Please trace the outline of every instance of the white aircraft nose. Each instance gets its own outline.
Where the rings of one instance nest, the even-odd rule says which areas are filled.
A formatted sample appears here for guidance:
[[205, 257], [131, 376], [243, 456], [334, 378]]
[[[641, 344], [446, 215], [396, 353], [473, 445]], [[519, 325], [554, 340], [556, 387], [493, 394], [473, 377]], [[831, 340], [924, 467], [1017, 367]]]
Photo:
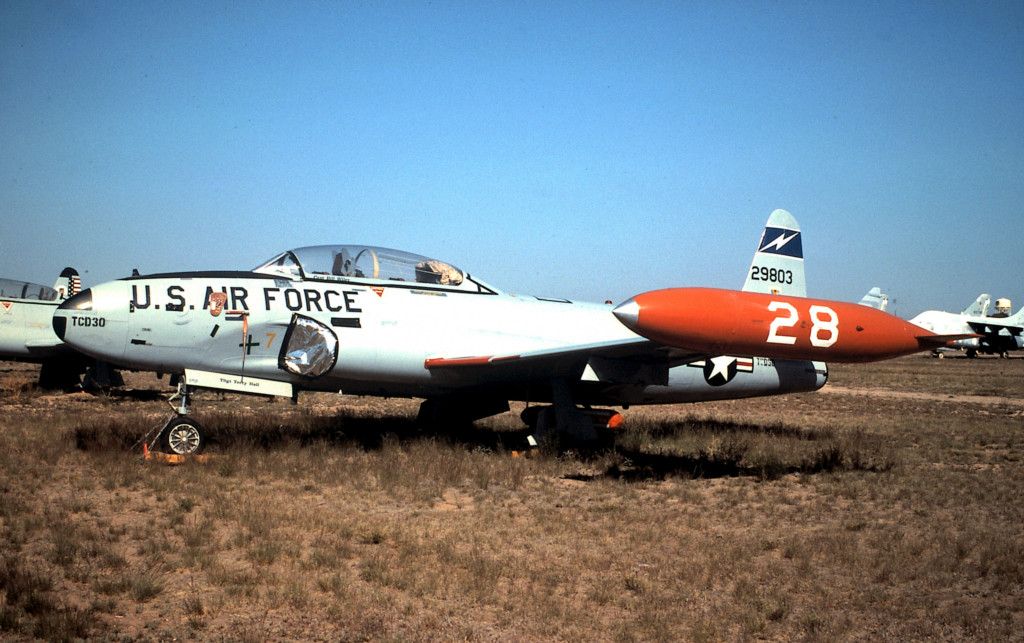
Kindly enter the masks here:
[[613, 309], [613, 313], [627, 328], [634, 329], [638, 324], [640, 308], [637, 302], [632, 298]]
[[73, 348], [93, 357], [113, 361], [123, 356], [125, 337], [127, 330], [127, 311], [125, 287], [121, 282], [110, 282], [84, 290], [61, 303], [54, 312], [52, 323], [55, 334], [64, 342]]
[[93, 299], [91, 289], [86, 289], [61, 303], [54, 315], [52, 321], [54, 332], [61, 341], [65, 341], [69, 319], [73, 311], [91, 311], [93, 306]]

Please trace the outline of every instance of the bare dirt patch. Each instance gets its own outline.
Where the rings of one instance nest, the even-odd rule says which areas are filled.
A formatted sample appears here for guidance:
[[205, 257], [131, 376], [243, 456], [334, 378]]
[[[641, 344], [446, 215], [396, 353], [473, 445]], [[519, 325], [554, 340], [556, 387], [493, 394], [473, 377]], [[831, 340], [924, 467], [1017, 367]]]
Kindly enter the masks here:
[[1024, 409], [1024, 399], [1011, 398], [993, 395], [964, 395], [931, 393], [919, 391], [901, 391], [864, 387], [848, 387], [829, 385], [819, 391], [819, 394], [830, 395], [854, 395], [895, 400], [907, 400], [941, 402], [977, 405], [988, 407], [1004, 406]]

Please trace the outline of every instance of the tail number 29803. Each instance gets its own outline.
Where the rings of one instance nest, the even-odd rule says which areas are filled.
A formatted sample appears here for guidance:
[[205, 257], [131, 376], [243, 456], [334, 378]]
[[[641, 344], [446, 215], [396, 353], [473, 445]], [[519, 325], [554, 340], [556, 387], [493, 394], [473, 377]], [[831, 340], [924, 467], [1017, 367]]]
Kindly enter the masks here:
[[[824, 348], [831, 346], [838, 340], [838, 317], [834, 310], [825, 306], [811, 305], [808, 312], [812, 323], [809, 340], [812, 346]], [[771, 301], [768, 307], [768, 311], [781, 313], [770, 323], [769, 333], [766, 342], [771, 343], [792, 345], [796, 343], [797, 338], [786, 331], [795, 327], [800, 321], [799, 313], [793, 305], [787, 302]]]

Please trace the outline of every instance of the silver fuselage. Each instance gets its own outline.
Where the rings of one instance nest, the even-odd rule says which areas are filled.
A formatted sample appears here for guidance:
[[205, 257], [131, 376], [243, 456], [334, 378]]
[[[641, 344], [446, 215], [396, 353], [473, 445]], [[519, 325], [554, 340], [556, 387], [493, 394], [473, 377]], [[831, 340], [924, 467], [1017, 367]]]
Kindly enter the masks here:
[[[338, 281], [287, 279], [255, 273], [184, 273], [123, 279], [98, 285], [64, 303], [55, 315], [55, 326], [65, 341], [82, 352], [129, 369], [174, 373], [192, 369], [290, 382], [298, 389], [336, 391], [351, 394], [426, 398], [479, 388], [512, 399], [543, 397], [552, 377], [568, 380], [577, 403], [613, 405], [677, 403], [817, 390], [826, 383], [827, 371], [824, 363], [747, 358], [734, 363], [686, 360], [632, 333], [612, 315], [613, 306], [505, 294], [488, 287], [471, 292], [442, 286], [357, 279]], [[336, 359], [325, 372], [312, 378], [284, 369], [285, 342], [296, 316], [315, 320], [337, 338]]]

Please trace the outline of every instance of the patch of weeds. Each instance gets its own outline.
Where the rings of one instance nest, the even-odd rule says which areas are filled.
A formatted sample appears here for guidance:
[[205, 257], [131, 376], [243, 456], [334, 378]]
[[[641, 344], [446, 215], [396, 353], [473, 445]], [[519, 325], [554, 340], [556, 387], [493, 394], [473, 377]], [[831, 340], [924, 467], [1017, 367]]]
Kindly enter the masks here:
[[206, 612], [205, 606], [197, 591], [193, 587], [193, 594], [185, 598], [183, 605], [183, 609], [189, 626], [193, 629], [200, 630], [206, 628], [206, 621], [204, 617]]
[[800, 624], [804, 632], [810, 637], [817, 638], [825, 634], [828, 625], [828, 621], [825, 617], [815, 614], [809, 614], [800, 619]]
[[236, 475], [238, 470], [238, 466], [234, 458], [225, 457], [217, 461], [216, 471], [219, 476], [225, 478], [230, 478]]
[[859, 532], [865, 529], [868, 525], [867, 521], [862, 519], [855, 519], [853, 520], [849, 520], [843, 523], [843, 527], [846, 531], [851, 532]]
[[90, 611], [69, 607], [65, 607], [41, 614], [37, 619], [32, 629], [33, 636], [51, 641], [73, 641], [88, 638], [95, 619]]
[[356, 540], [360, 544], [369, 544], [378, 545], [384, 543], [387, 539], [386, 534], [380, 529], [374, 528], [369, 531], [359, 535]]
[[281, 555], [284, 549], [282, 544], [276, 539], [272, 538], [262, 538], [253, 544], [247, 549], [246, 554], [247, 559], [259, 565], [269, 565], [275, 562]]
[[67, 568], [74, 564], [82, 547], [81, 538], [71, 523], [63, 522], [54, 527], [51, 533], [52, 540], [48, 558], [51, 562], [60, 567]]
[[777, 601], [776, 603], [770, 606], [766, 612], [766, 616], [770, 621], [777, 622], [782, 621], [785, 617], [788, 611], [785, 601]]
[[410, 583], [401, 574], [402, 569], [394, 564], [394, 557], [377, 549], [373, 554], [363, 559], [360, 564], [360, 579], [366, 582], [384, 586], [388, 586], [402, 590], [409, 589]]
[[117, 609], [118, 601], [112, 597], [104, 598], [96, 597], [90, 603], [90, 610], [94, 612], [112, 614]]
[[304, 565], [316, 569], [333, 569], [339, 567], [343, 560], [351, 558], [354, 554], [352, 546], [343, 540], [333, 536], [331, 537], [319, 537], [313, 544], [307, 561]]
[[35, 569], [27, 568], [16, 558], [10, 557], [4, 559], [0, 565], [0, 588], [6, 593], [6, 602], [10, 605], [15, 605], [28, 600], [33, 596], [50, 591], [54, 585], [51, 577]]
[[475, 543], [466, 556], [465, 564], [470, 575], [469, 582], [470, 588], [478, 595], [481, 600], [485, 599], [493, 594], [503, 573], [503, 567], [498, 560], [489, 554], [477, 543]]
[[289, 583], [285, 586], [284, 593], [284, 599], [294, 610], [302, 611], [307, 608], [309, 601], [309, 594], [305, 584], [302, 582], [294, 581]]
[[647, 580], [635, 575], [631, 574], [624, 577], [624, 586], [627, 591], [637, 595], [644, 594], [649, 590], [649, 584]]
[[347, 592], [348, 588], [348, 580], [339, 573], [336, 572], [325, 576], [319, 576], [317, 579], [317, 585], [320, 590], [337, 596], [341, 596]]
[[100, 579], [93, 583], [93, 587], [98, 593], [111, 596], [126, 593], [130, 585], [128, 578], [124, 575], [117, 575]]
[[29, 375], [9, 375], [0, 380], [0, 400], [13, 403], [22, 403], [28, 400], [40, 396], [41, 392], [36, 385], [36, 379]]
[[492, 481], [492, 472], [488, 469], [484, 468], [477, 472], [475, 476], [475, 483], [478, 488], [485, 491], [489, 488]]
[[47, 594], [37, 592], [33, 592], [23, 597], [20, 603], [26, 614], [38, 616], [48, 614], [56, 610], [57, 606], [53, 599]]
[[163, 591], [164, 587], [164, 582], [151, 572], [145, 572], [128, 575], [128, 591], [131, 598], [138, 603], [143, 603], [153, 599]]
[[4, 604], [0, 604], [0, 632], [22, 633], [23, 629], [23, 618], [26, 616], [23, 610], [15, 606]]
[[153, 425], [153, 418], [139, 413], [124, 414], [120, 413], [109, 413], [100, 418], [90, 418], [71, 428], [71, 436], [75, 445], [79, 450], [104, 452], [113, 450], [128, 451], [140, 441]]
[[184, 521], [182, 524], [175, 528], [175, 532], [182, 538], [183, 544], [187, 549], [197, 549], [212, 544], [214, 540], [214, 531], [215, 527], [214, 522], [210, 519], [201, 520], [193, 519]]

